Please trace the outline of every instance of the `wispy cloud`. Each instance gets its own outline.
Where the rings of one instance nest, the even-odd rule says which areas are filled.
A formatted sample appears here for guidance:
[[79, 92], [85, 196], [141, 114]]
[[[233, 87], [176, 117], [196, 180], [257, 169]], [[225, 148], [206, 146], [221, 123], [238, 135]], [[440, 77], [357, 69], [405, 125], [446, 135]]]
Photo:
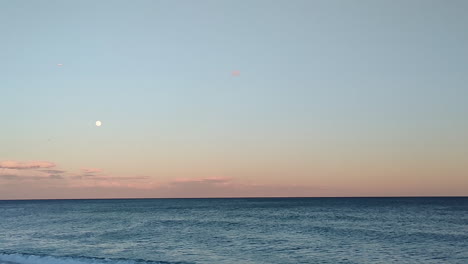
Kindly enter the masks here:
[[45, 169], [41, 170], [41, 171], [52, 174], [61, 174], [67, 172], [64, 170], [43, 170]]
[[91, 188], [95, 187], [104, 188], [116, 188], [145, 189], [152, 188], [153, 184], [149, 184], [150, 177], [146, 176], [115, 176], [106, 174], [103, 169], [97, 168], [82, 168], [78, 174], [74, 173], [74, 174], [69, 175], [70, 187], [75, 188]]
[[99, 168], [82, 168], [81, 171], [88, 174], [97, 173], [101, 173], [103, 170]]
[[157, 181], [154, 177], [138, 175], [112, 175], [99, 168], [83, 168], [76, 172], [64, 170], [56, 167], [55, 163], [44, 161], [23, 162], [17, 161], [0, 161], [0, 198], [17, 197], [15, 193], [31, 194], [30, 198], [39, 198], [33, 195], [41, 192], [41, 197], [52, 198], [107, 198], [130, 197], [242, 197], [295, 196], [317, 196], [329, 193], [328, 189], [309, 186], [287, 185], [273, 185], [251, 184], [243, 182], [235, 178], [221, 176], [207, 177], [189, 177], [163, 181]]
[[0, 179], [12, 181], [34, 180], [55, 179], [63, 179], [62, 173], [63, 174], [67, 172], [63, 170], [53, 169], [49, 169], [56, 167], [56, 163], [45, 161], [15, 161], [9, 160], [7, 161], [0, 161]]
[[26, 162], [10, 161], [0, 161], [0, 168], [9, 169], [32, 169], [47, 168], [51, 168], [56, 166], [54, 163], [45, 161], [30, 161]]
[[45, 176], [39, 175], [33, 176], [21, 175], [5, 174], [1, 174], [0, 172], [0, 179], [11, 180], [39, 180], [50, 179], [54, 180], [63, 179], [63, 177], [59, 175], [49, 175]]

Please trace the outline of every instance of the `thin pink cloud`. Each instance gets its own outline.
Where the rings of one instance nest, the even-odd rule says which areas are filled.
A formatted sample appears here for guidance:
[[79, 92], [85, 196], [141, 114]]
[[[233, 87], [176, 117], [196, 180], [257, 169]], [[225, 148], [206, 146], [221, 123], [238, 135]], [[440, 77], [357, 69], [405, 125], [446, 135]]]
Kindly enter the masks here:
[[[17, 193], [26, 194], [33, 198], [45, 197], [50, 198], [56, 197], [69, 198], [85, 197], [92, 198], [145, 197], [149, 198], [154, 197], [261, 197], [284, 196], [314, 196], [333, 195], [338, 191], [315, 186], [277, 185], [268, 185], [244, 183], [238, 179], [227, 177], [204, 177], [182, 178], [162, 182], [158, 182], [155, 177], [136, 175], [119, 176], [109, 175], [98, 168], [83, 168], [77, 173], [69, 172], [65, 170], [57, 169], [55, 163], [43, 161], [22, 162], [18, 161], [0, 161], [0, 198], [8, 198], [17, 197]], [[13, 185], [15, 192], [10, 192]]]
[[15, 169], [17, 170], [30, 169], [51, 168], [56, 166], [55, 163], [44, 161], [30, 161], [26, 162], [12, 161], [0, 161], [0, 168], [5, 169]]
[[97, 168], [82, 168], [81, 171], [85, 173], [100, 173], [104, 170]]
[[4, 168], [0, 169], [0, 178], [4, 179], [13, 180], [23, 180], [44, 179], [48, 179], [52, 176], [56, 178], [56, 177], [60, 175], [51, 173], [45, 171], [37, 170], [14, 169], [13, 169]]
[[15, 181], [47, 180], [49, 179], [51, 180], [64, 179], [65, 170], [56, 169], [56, 164], [52, 162], [44, 161], [20, 161], [7, 160], [3, 161], [0, 161], [0, 180]]

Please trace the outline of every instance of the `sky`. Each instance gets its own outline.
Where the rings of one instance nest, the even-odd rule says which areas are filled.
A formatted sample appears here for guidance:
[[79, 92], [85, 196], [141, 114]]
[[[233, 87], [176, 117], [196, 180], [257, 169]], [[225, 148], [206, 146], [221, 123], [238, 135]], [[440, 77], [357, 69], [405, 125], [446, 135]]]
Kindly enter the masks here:
[[205, 0], [143, 1], [0, 0], [0, 199], [115, 198], [199, 197], [344, 196], [468, 196], [468, 1], [398, 0], [393, 1], [373, 0], [273, 0], [233, 1]]

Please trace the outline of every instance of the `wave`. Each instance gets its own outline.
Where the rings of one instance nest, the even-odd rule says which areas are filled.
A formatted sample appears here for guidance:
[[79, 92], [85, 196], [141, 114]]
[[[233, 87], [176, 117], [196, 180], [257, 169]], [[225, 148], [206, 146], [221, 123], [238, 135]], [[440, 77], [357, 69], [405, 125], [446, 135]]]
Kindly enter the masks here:
[[77, 257], [73, 256], [67, 256], [61, 257], [55, 256], [41, 255], [37, 255], [14, 253], [0, 253], [0, 264], [192, 264], [187, 262], [176, 262], [158, 261], [154, 261], [127, 259], [98, 258], [85, 257], [81, 256]]

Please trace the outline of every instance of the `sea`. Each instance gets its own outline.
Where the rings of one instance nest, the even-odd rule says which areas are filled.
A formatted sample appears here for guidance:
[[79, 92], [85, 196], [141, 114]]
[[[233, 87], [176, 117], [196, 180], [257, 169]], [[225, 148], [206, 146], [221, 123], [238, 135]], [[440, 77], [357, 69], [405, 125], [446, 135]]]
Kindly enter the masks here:
[[0, 264], [135, 264], [139, 263], [178, 264], [200, 263], [209, 264], [288, 264], [305, 263], [309, 264], [394, 263], [451, 263], [468, 264], [468, 197], [423, 197], [419, 198], [246, 198], [206, 199], [120, 199], [98, 200], [38, 200], [0, 201]]

